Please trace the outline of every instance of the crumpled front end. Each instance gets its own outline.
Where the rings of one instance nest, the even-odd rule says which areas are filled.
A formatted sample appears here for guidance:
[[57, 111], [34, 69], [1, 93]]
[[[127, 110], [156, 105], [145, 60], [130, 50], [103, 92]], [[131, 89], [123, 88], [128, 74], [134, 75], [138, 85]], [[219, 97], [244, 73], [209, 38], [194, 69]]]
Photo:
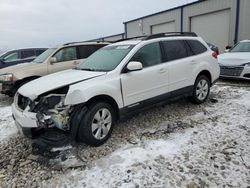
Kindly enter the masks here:
[[26, 128], [47, 129], [52, 128], [57, 128], [66, 131], [70, 129], [70, 119], [71, 105], [64, 105], [64, 102], [68, 87], [59, 90], [50, 92], [42, 95], [37, 98], [33, 101], [19, 93], [17, 93], [14, 99], [14, 102], [12, 106], [13, 112], [13, 116], [19, 128], [23, 129]]

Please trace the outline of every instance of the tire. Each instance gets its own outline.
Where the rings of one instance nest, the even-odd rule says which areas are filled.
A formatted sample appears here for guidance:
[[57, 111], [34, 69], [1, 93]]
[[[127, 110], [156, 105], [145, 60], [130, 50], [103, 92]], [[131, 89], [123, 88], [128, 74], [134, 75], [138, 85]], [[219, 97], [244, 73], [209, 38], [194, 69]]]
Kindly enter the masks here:
[[99, 146], [106, 142], [111, 135], [113, 128], [115, 120], [115, 112], [112, 106], [104, 102], [97, 102], [89, 106], [87, 111], [83, 115], [80, 121], [79, 126], [77, 137], [77, 140], [85, 143], [92, 146]]
[[206, 101], [209, 95], [210, 91], [210, 85], [211, 85], [210, 81], [207, 76], [203, 75], [202, 75], [198, 77], [195, 82], [193, 91], [192, 96], [191, 98], [193, 103], [198, 104], [200, 104]]

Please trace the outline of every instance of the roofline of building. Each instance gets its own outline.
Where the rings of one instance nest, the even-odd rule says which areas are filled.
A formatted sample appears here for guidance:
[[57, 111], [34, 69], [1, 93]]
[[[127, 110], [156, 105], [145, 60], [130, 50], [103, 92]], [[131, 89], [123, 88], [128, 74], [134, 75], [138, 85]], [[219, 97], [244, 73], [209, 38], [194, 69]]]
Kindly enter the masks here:
[[164, 13], [168, 12], [182, 8], [192, 5], [197, 4], [208, 0], [197, 0], [197, 1], [190, 3], [186, 4], [176, 7], [169, 9], [159, 12], [148, 15], [141, 17], [131, 20], [124, 22], [122, 23], [125, 24], [139, 20], [153, 16]]

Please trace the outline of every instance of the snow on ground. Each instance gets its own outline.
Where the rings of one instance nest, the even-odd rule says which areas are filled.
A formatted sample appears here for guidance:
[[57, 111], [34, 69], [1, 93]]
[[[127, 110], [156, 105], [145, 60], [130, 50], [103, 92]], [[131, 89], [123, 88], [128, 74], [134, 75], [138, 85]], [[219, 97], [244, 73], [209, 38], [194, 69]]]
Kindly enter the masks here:
[[190, 128], [184, 131], [172, 134], [166, 139], [143, 141], [135, 145], [126, 145], [107, 156], [94, 162], [84, 170], [71, 170], [63, 176], [61, 175], [52, 179], [53, 184], [59, 187], [81, 187], [85, 186], [90, 187], [146, 187], [186, 187], [190, 188], [201, 187], [233, 187], [237, 188], [250, 186], [250, 105], [250, 91], [245, 89], [215, 86], [212, 90], [218, 100], [218, 103], [207, 106], [203, 112], [199, 112], [192, 116], [183, 117], [183, 121], [196, 125], [194, 129]]
[[0, 142], [13, 135], [17, 134], [18, 131], [14, 123], [12, 116], [11, 107], [9, 106], [7, 107], [2, 107], [0, 111]]
[[[37, 162], [37, 158], [30, 155], [31, 151], [28, 145], [29, 140], [20, 138], [9, 140], [14, 143], [7, 145], [8, 139], [17, 133], [11, 116], [10, 101], [3, 99], [4, 107], [0, 107], [0, 140], [6, 141], [3, 147], [6, 151], [0, 151], [3, 162], [0, 158], [0, 187], [8, 185], [15, 187], [124, 187], [178, 187], [193, 188], [218, 187], [249, 188], [250, 182], [250, 87], [221, 86], [217, 85], [211, 89], [211, 97], [219, 101], [214, 103], [209, 101], [197, 107], [183, 100], [164, 107], [155, 108], [133, 118], [122, 124], [129, 127], [116, 127], [112, 137], [105, 145], [98, 148], [85, 147], [89, 161], [83, 162], [70, 152], [65, 161], [58, 161], [66, 168], [56, 171], [52, 164], [46, 166]], [[184, 126], [180, 129], [173, 129], [169, 132], [163, 132], [177, 123]], [[127, 142], [122, 135], [129, 139], [134, 138], [133, 142]], [[144, 132], [149, 132], [150, 134], [140, 137]], [[101, 152], [98, 157], [92, 152]], [[18, 142], [18, 151], [14, 150]], [[12, 155], [9, 163], [8, 155]], [[112, 141], [119, 142], [111, 145]], [[24, 148], [25, 153], [19, 148]], [[153, 133], [158, 130], [164, 131]], [[2, 99], [0, 95], [0, 106]]]

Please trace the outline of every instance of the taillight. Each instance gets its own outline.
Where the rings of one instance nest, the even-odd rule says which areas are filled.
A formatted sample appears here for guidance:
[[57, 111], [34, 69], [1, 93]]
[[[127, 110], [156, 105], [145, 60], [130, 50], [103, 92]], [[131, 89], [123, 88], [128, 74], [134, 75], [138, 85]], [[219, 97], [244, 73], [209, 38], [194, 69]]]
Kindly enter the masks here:
[[215, 52], [213, 52], [212, 55], [216, 60], [218, 56], [219, 55]]

